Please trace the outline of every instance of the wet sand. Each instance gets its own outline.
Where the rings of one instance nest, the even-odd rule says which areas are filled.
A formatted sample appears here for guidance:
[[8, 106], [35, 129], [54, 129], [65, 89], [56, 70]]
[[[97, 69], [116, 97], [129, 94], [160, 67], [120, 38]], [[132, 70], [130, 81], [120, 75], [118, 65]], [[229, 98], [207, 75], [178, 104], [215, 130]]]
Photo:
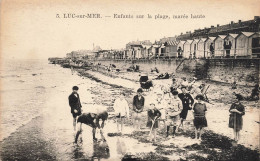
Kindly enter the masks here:
[[[91, 128], [87, 126], [83, 126], [83, 132], [80, 140], [78, 144], [74, 144], [74, 139], [75, 133], [72, 126], [72, 118], [67, 100], [72, 86], [78, 85], [80, 89], [79, 92], [83, 108], [83, 112], [87, 112], [93, 105], [96, 99], [102, 99], [103, 105], [108, 108], [109, 112], [112, 112], [113, 101], [118, 95], [121, 90], [127, 91], [127, 100], [130, 104], [135, 90], [132, 86], [135, 88], [136, 82], [132, 84], [124, 80], [121, 84], [111, 82], [109, 77], [95, 75], [95, 79], [91, 74], [81, 77], [76, 74], [72, 75], [69, 69], [58, 70], [62, 67], [56, 66], [58, 72], [52, 75], [53, 86], [46, 89], [47, 95], [42, 114], [28, 123], [21, 127], [7, 138], [0, 142], [2, 160], [93, 160], [97, 159], [106, 160], [128, 160], [132, 158], [139, 160], [237, 160], [258, 160], [258, 150], [252, 150], [242, 145], [237, 145], [229, 138], [225, 136], [217, 134], [213, 131], [209, 130], [202, 136], [202, 143], [194, 140], [194, 134], [192, 125], [187, 120], [187, 131], [182, 131], [174, 138], [165, 138], [165, 134], [162, 129], [159, 133], [158, 142], [155, 143], [148, 140], [149, 129], [143, 129], [143, 131], [133, 131], [130, 119], [126, 124], [125, 133], [120, 137], [116, 132], [116, 125], [113, 118], [109, 119], [104, 130], [104, 135], [107, 141], [94, 143], [91, 138]], [[143, 127], [145, 127], [146, 121], [146, 117], [143, 118]], [[93, 77], [91, 80], [86, 77]]]

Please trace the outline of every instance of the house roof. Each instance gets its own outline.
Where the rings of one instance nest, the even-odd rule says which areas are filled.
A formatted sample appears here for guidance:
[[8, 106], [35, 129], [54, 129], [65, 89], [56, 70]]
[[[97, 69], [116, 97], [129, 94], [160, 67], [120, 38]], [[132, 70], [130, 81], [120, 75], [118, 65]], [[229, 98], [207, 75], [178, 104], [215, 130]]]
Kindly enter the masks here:
[[219, 36], [221, 39], [225, 39], [226, 35], [219, 35], [215, 38], [217, 39]]
[[239, 35], [237, 34], [229, 34], [225, 37], [230, 36], [234, 38], [235, 38]]
[[167, 40], [166, 45], [173, 46], [177, 46], [178, 44], [178, 42], [176, 41], [168, 41]]
[[155, 48], [159, 48], [161, 46], [159, 45], [154, 44], [153, 47]]
[[202, 42], [200, 41], [204, 42], [208, 39], [205, 38], [201, 38], [201, 40], [200, 38], [198, 42]]
[[184, 44], [186, 42], [184, 41], [180, 41], [179, 40], [178, 45], [180, 44]]
[[252, 36], [254, 33], [252, 32], [244, 32], [240, 33], [243, 34], [248, 37]]
[[152, 46], [150, 45], [142, 45], [142, 48], [146, 48], [148, 49]]
[[188, 43], [190, 44], [194, 41], [192, 40], [186, 40], [184, 44]]
[[210, 39], [210, 40], [214, 41], [216, 38], [217, 37], [208, 37], [206, 41]]

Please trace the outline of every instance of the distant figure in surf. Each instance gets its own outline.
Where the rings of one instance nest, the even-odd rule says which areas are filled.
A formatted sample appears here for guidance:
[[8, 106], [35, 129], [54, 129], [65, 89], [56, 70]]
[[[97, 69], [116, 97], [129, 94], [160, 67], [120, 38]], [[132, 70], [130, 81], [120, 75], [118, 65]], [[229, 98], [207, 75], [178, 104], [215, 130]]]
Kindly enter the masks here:
[[79, 88], [76, 86], [75, 85], [72, 89], [73, 91], [68, 98], [69, 100], [69, 104], [71, 108], [71, 112], [73, 117], [73, 125], [75, 131], [76, 129], [76, 118], [80, 115], [81, 115], [82, 110], [81, 109], [82, 105], [81, 107], [81, 104], [78, 92]]

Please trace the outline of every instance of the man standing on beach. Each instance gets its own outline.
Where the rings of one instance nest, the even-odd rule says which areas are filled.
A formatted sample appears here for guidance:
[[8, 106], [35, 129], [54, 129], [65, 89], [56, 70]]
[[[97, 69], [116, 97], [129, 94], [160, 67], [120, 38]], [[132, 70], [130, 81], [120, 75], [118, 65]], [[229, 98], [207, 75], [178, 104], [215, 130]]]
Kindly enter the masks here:
[[180, 114], [181, 122], [178, 128], [182, 125], [183, 127], [183, 121], [186, 120], [187, 114], [188, 114], [188, 110], [189, 110], [193, 109], [191, 108], [194, 102], [194, 100], [190, 94], [186, 92], [188, 91], [186, 89], [187, 87], [185, 86], [183, 86], [181, 87], [182, 93], [181, 93], [178, 95], [182, 102], [183, 108]]
[[69, 100], [69, 104], [71, 108], [71, 112], [73, 117], [73, 125], [75, 131], [76, 129], [76, 120], [77, 116], [81, 115], [81, 106], [82, 108], [79, 96], [78, 91], [79, 88], [76, 86], [75, 85], [72, 89], [73, 91], [68, 98]]
[[141, 125], [142, 111], [143, 113], [145, 99], [144, 98], [142, 95], [143, 90], [140, 87], [137, 91], [137, 95], [135, 97], [134, 95], [133, 102], [133, 109], [134, 113], [133, 114], [134, 128], [137, 128], [135, 129], [140, 130]]

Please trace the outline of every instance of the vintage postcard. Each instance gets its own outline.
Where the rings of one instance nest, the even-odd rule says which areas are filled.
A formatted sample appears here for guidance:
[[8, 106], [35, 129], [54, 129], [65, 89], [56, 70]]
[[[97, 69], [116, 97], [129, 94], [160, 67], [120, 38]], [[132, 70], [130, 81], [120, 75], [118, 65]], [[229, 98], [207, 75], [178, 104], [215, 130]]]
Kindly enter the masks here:
[[0, 0], [0, 141], [0, 160], [59, 160], [63, 161], [72, 160], [146, 160], [153, 161], [172, 160], [176, 161], [205, 160], [214, 160], [255, 161], [259, 160], [259, 110], [260, 6], [260, 0], [214, 0], [210, 1], [194, 0], [167, 0], [163, 1], [133, 0], [124, 1], [116, 0], [79, 0], [75, 1], [65, 0]]

